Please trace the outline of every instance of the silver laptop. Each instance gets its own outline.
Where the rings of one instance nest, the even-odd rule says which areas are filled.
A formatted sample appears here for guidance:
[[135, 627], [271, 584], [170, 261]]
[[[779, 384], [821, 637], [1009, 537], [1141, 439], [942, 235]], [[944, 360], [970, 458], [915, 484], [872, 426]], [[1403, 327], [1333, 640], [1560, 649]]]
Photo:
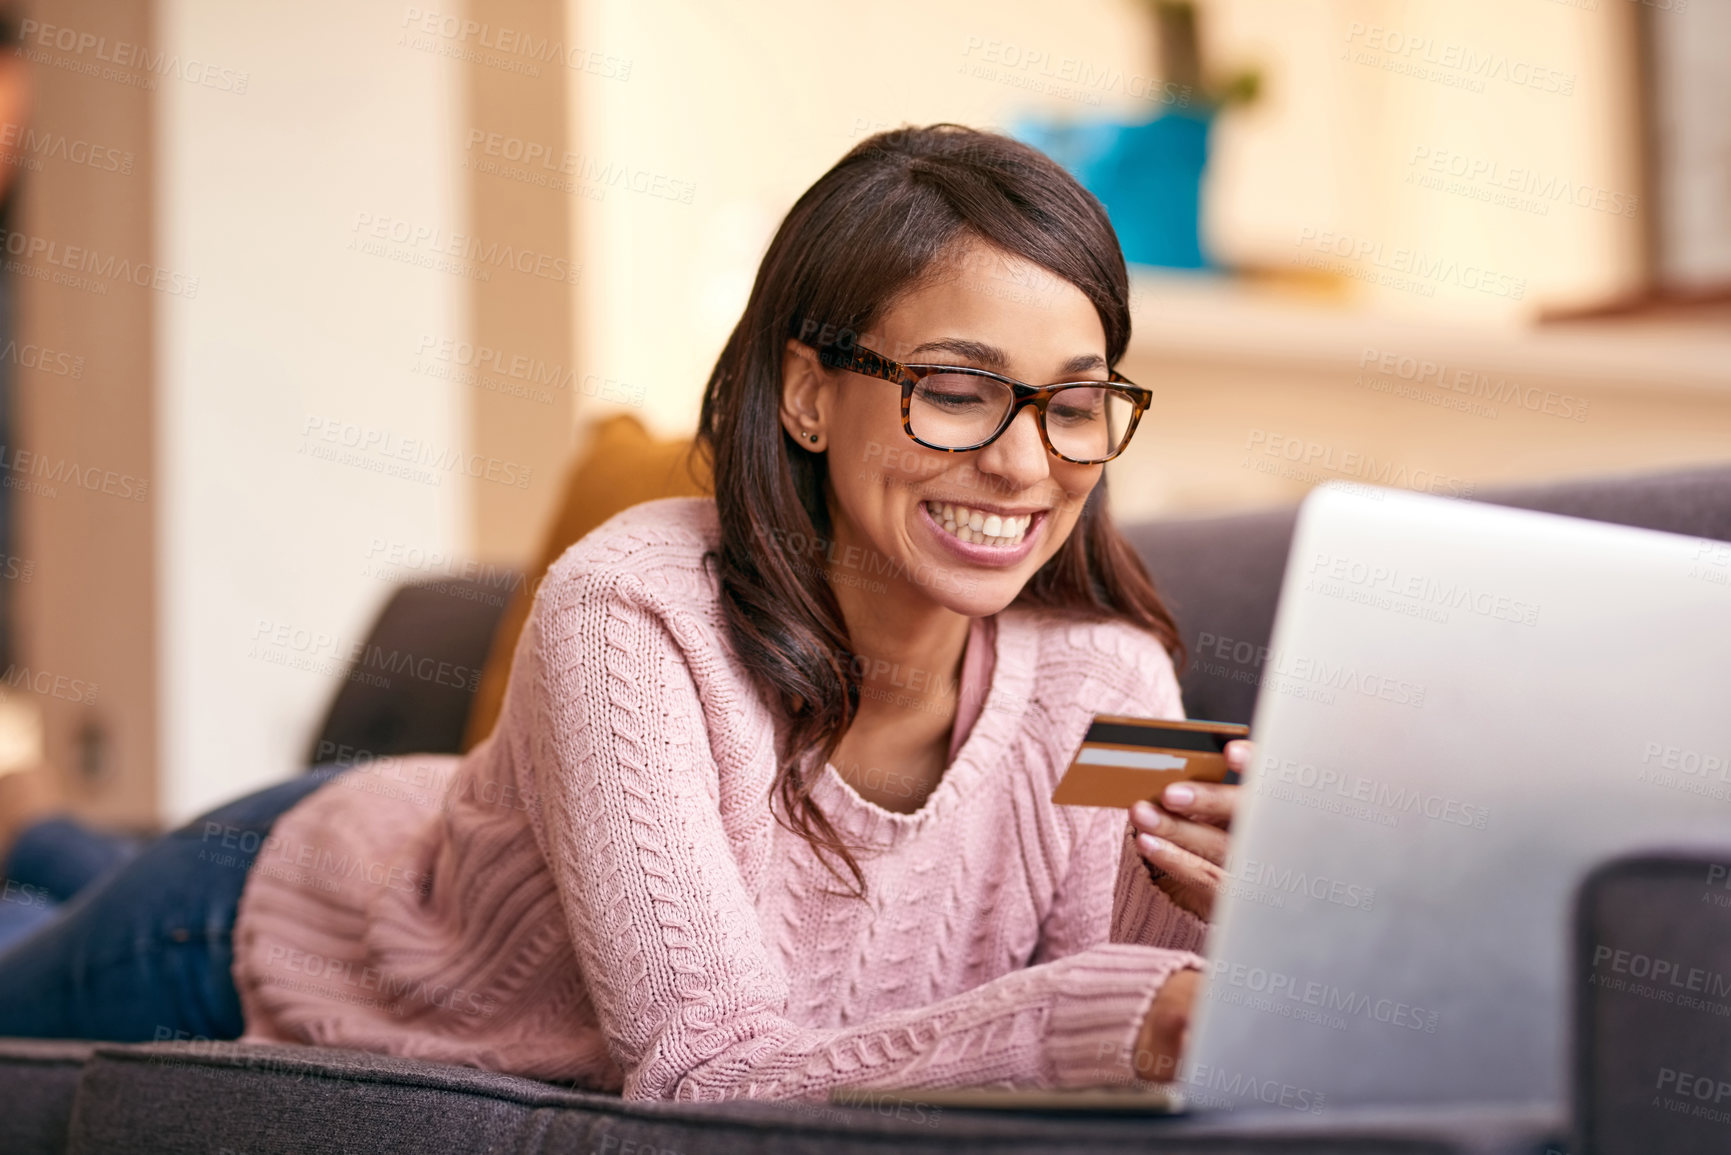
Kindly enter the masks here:
[[1211, 964], [1178, 1086], [1193, 1107], [1282, 1107], [1313, 1114], [1334, 1106], [1478, 1101], [1562, 1106], [1568, 1098], [1569, 932], [1573, 892], [1585, 872], [1608, 856], [1667, 843], [1731, 845], [1731, 545], [1555, 516], [1338, 483], [1314, 491], [1301, 509], [1253, 723], [1259, 753], [1236, 820], [1225, 890], [1208, 947]]

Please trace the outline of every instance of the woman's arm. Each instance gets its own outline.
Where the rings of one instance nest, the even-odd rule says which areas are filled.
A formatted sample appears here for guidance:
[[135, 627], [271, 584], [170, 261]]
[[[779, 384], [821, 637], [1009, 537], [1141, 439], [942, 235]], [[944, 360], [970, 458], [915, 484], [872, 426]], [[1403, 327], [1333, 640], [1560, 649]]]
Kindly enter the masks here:
[[[839, 1085], [891, 1087], [1005, 1083], [1062, 1086], [1127, 1080], [1137, 1031], [1166, 974], [1201, 961], [1185, 953], [1106, 944], [1015, 973], [932, 1005], [888, 1014], [842, 1029], [803, 1028], [786, 1017], [788, 983], [770, 954], [723, 828], [703, 708], [686, 652], [714, 654], [699, 643], [710, 631], [691, 618], [662, 611], [652, 585], [631, 574], [557, 567], [539, 594], [525, 642], [534, 648], [523, 665], [542, 701], [536, 735], [520, 747], [531, 761], [538, 819], [581, 971], [628, 1098], [811, 1097]], [[725, 719], [745, 705], [711, 698], [709, 714]]]

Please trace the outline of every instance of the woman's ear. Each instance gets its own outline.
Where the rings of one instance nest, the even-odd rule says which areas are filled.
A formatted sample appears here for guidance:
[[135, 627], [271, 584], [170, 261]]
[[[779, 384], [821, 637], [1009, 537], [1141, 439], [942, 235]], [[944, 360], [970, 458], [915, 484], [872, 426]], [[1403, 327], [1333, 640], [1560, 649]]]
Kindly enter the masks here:
[[834, 379], [825, 370], [811, 347], [789, 338], [784, 349], [780, 417], [785, 430], [804, 448], [813, 452], [821, 451], [827, 440], [827, 423], [833, 413]]

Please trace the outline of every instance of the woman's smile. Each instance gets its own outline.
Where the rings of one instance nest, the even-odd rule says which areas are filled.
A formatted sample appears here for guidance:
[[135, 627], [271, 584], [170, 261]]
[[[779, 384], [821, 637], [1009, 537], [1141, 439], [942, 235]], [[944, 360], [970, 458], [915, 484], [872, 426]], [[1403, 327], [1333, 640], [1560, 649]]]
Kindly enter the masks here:
[[919, 518], [952, 557], [968, 563], [995, 566], [1017, 565], [1035, 549], [1048, 511], [1043, 509], [1001, 511], [990, 507], [927, 499], [918, 504]]

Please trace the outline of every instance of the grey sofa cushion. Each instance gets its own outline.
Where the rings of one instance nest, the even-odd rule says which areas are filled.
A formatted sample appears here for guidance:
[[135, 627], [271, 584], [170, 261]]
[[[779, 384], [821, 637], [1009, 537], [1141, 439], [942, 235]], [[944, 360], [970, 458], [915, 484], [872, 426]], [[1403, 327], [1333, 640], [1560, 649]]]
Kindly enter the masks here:
[[463, 734], [489, 648], [510, 595], [522, 579], [512, 571], [502, 571], [485, 581], [458, 578], [402, 585], [395, 590], [370, 628], [360, 654], [351, 662], [307, 756], [307, 765], [400, 754], [461, 752]]
[[83, 1067], [92, 1050], [92, 1044], [74, 1041], [0, 1040], [0, 1152], [60, 1151], [64, 1146], [68, 1121]]
[[[1191, 717], [1238, 722], [1250, 721], [1272, 630], [1275, 606], [1296, 516], [1294, 507], [1232, 516], [1155, 521], [1127, 527], [1125, 533], [1144, 560], [1178, 622], [1189, 656], [1181, 681], [1187, 710]], [[1709, 467], [1662, 473], [1501, 488], [1478, 494], [1474, 500], [1719, 540], [1731, 540], [1731, 467]]]
[[887, 1102], [884, 1110], [769, 1103], [634, 1103], [508, 1076], [356, 1052], [222, 1043], [99, 1045], [87, 1066], [71, 1119], [67, 1151], [88, 1155], [203, 1152], [270, 1153], [582, 1152], [586, 1155], [733, 1155], [739, 1153], [913, 1152], [940, 1155], [981, 1151], [1064, 1152], [1253, 1152], [1356, 1153], [1533, 1152], [1557, 1135], [1561, 1120], [1532, 1112], [1454, 1108], [1447, 1112], [1302, 1114], [1280, 1111], [1226, 1118], [1065, 1117], [926, 1110]]

